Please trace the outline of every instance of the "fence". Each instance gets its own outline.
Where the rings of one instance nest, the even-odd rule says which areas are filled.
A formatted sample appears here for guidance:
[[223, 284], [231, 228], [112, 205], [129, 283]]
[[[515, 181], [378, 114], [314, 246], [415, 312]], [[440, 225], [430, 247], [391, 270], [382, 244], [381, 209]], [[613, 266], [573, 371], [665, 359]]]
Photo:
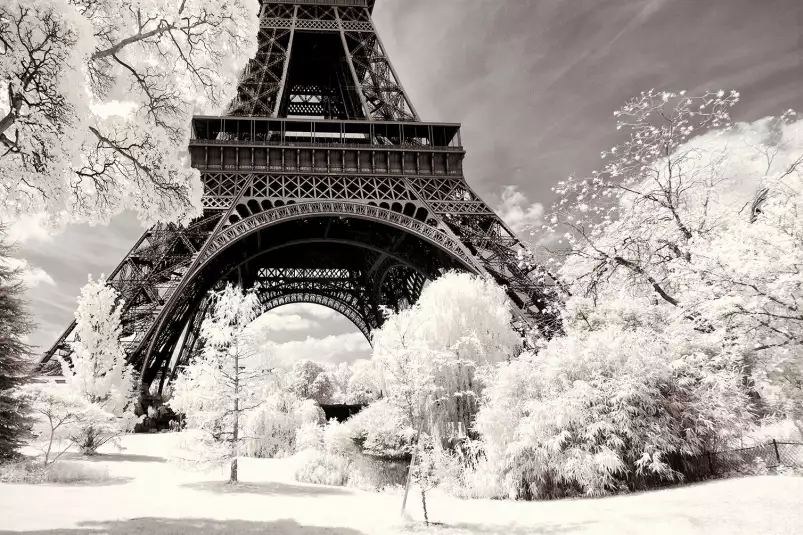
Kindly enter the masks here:
[[687, 457], [679, 460], [677, 468], [685, 477], [686, 481], [693, 481], [732, 474], [746, 474], [755, 473], [762, 465], [771, 471], [783, 466], [797, 468], [803, 468], [803, 443], [789, 442], [779, 442], [774, 440], [768, 443], [746, 448], [707, 453], [694, 457]]

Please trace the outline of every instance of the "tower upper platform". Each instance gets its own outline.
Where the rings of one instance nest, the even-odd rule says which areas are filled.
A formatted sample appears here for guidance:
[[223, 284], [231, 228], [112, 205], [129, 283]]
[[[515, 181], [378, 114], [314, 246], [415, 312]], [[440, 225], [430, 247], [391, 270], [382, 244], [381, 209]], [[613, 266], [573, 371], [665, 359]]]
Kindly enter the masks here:
[[376, 1], [377, 0], [261, 0], [261, 4], [287, 4], [310, 5], [340, 6], [345, 7], [366, 7], [372, 12]]

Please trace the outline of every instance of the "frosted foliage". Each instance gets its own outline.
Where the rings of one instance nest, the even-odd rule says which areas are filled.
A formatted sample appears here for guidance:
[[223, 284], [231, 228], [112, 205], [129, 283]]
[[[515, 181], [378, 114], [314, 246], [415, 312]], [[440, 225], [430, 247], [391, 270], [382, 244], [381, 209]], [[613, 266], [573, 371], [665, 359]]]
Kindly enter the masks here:
[[353, 375], [353, 369], [346, 363], [339, 363], [338, 365], [329, 367], [328, 374], [332, 390], [331, 399], [333, 403], [348, 403], [349, 393], [349, 382]]
[[322, 410], [313, 400], [301, 400], [290, 393], [280, 389], [276, 389], [265, 397], [265, 402], [257, 409], [246, 414], [243, 424], [246, 439], [245, 446], [246, 454], [255, 457], [282, 457], [294, 454], [296, 450], [296, 434], [299, 428], [307, 424], [317, 425], [324, 422], [325, 416]]
[[278, 389], [278, 381], [272, 372], [274, 367], [264, 354], [255, 355], [248, 350], [251, 346], [243, 333], [256, 316], [258, 301], [253, 292], [245, 293], [237, 287], [230, 285], [213, 295], [211, 312], [202, 323], [201, 334], [204, 341], [202, 352], [177, 377], [173, 390], [173, 396], [168, 403], [172, 410], [185, 414], [188, 428], [194, 431], [186, 446], [184, 461], [201, 465], [232, 462], [232, 480], [237, 480], [237, 467], [236, 460], [249, 436], [247, 426], [252, 414], [260, 408], [272, 390]]
[[72, 343], [71, 365], [59, 357], [67, 390], [74, 395], [84, 400], [93, 407], [99, 415], [106, 414], [109, 418], [100, 426], [94, 424], [105, 419], [99, 416], [94, 422], [89, 421], [80, 429], [85, 438], [76, 440], [86, 452], [93, 452], [98, 446], [125, 431], [131, 430], [137, 421], [134, 411], [137, 397], [137, 382], [132, 367], [126, 363], [125, 354], [119, 341], [121, 330], [120, 318], [122, 307], [117, 290], [106, 285], [103, 275], [95, 282], [91, 277], [81, 291], [76, 312], [76, 341]]
[[[561, 200], [555, 205], [549, 229], [563, 243], [565, 256], [557, 273], [574, 296], [586, 296], [596, 301], [645, 296], [678, 310], [679, 316], [717, 334], [740, 361], [761, 399], [760, 410], [801, 420], [803, 416], [803, 385], [800, 355], [803, 326], [798, 307], [803, 295], [803, 276], [798, 269], [803, 259], [801, 205], [803, 201], [803, 123], [792, 110], [748, 124], [731, 124], [728, 109], [738, 101], [738, 94], [720, 92], [694, 98], [668, 93], [646, 93], [618, 111], [621, 127], [630, 131], [630, 140], [604, 154], [610, 162], [603, 171], [583, 180], [570, 179], [557, 187]], [[720, 128], [692, 138], [691, 133], [715, 127]]]
[[383, 399], [373, 403], [346, 421], [345, 425], [353, 441], [360, 444], [363, 452], [370, 455], [385, 458], [392, 458], [404, 456], [411, 453], [411, 448], [416, 436], [416, 431], [412, 426], [408, 417], [398, 405], [387, 399]]
[[478, 407], [477, 398], [482, 389], [481, 372], [486, 369], [515, 355], [519, 345], [519, 337], [511, 327], [512, 319], [510, 305], [503, 290], [490, 280], [466, 274], [448, 273], [425, 288], [417, 304], [411, 308], [390, 315], [381, 328], [375, 331], [373, 359], [383, 376], [385, 392], [389, 399], [403, 410], [408, 418], [416, 427], [423, 417], [427, 425], [443, 439], [468, 432]]
[[360, 359], [355, 361], [349, 368], [352, 372], [348, 382], [346, 402], [356, 404], [366, 404], [375, 401], [379, 396], [382, 390], [380, 372], [373, 361], [364, 359]]
[[551, 497], [557, 489], [576, 489], [595, 496], [635, 482], [640, 476], [673, 479], [679, 476], [668, 462], [674, 455], [693, 455], [723, 447], [746, 430], [751, 420], [747, 396], [743, 390], [741, 371], [730, 354], [724, 352], [718, 334], [701, 335], [690, 322], [678, 322], [673, 311], [644, 299], [618, 303], [574, 312], [587, 315], [592, 328], [569, 327], [567, 336], [555, 338], [535, 355], [529, 353], [500, 368], [477, 420], [477, 428], [483, 436], [486, 456], [497, 466], [510, 495]]
[[322, 404], [330, 403], [332, 401], [333, 389], [329, 374], [324, 366], [310, 360], [304, 359], [295, 362], [287, 375], [287, 382], [289, 390], [301, 399], [310, 399]]
[[296, 443], [296, 450], [299, 452], [311, 449], [321, 451], [324, 449], [324, 430], [316, 423], [305, 423], [297, 429], [295, 441]]
[[[98, 404], [92, 403], [78, 393], [57, 385], [46, 383], [28, 383], [17, 389], [16, 395], [30, 405], [32, 412], [38, 419], [34, 440], [31, 445], [42, 453], [42, 466], [47, 466], [57, 461], [70, 447], [76, 445], [82, 448], [89, 428], [94, 430], [93, 438], [97, 438], [100, 443], [114, 439], [120, 432], [120, 425], [116, 416], [102, 409]], [[92, 451], [83, 450], [88, 454]]]
[[54, 222], [66, 219], [103, 223], [124, 209], [136, 210], [144, 224], [166, 221], [185, 222], [200, 213], [201, 186], [198, 172], [190, 168], [186, 156], [190, 118], [194, 112], [215, 113], [234, 96], [238, 74], [256, 50], [258, 0], [233, 0], [221, 4], [204, 0], [178, 2], [155, 0], [8, 0], [0, 6], [0, 146], [0, 207], [9, 218], [29, 213], [46, 213]]
[[[803, 199], [803, 125], [792, 110], [749, 124], [732, 124], [728, 111], [738, 100], [738, 93], [721, 91], [697, 97], [649, 91], [617, 110], [618, 126], [629, 134], [627, 140], [602, 155], [608, 162], [602, 170], [585, 179], [570, 178], [556, 187], [559, 196], [545, 228], [550, 242], [561, 250], [550, 262], [567, 293], [563, 315], [565, 335], [540, 344], [538, 354], [503, 367], [477, 423], [489, 454], [504, 475], [509, 492], [520, 495], [581, 491], [596, 494], [624, 485], [635, 486], [639, 477], [675, 478], [673, 456], [736, 443], [754, 417], [771, 415], [800, 420], [803, 385], [800, 355], [803, 326], [798, 309], [803, 281], [799, 271], [803, 231], [800, 204]], [[524, 265], [535, 258], [523, 256]]]

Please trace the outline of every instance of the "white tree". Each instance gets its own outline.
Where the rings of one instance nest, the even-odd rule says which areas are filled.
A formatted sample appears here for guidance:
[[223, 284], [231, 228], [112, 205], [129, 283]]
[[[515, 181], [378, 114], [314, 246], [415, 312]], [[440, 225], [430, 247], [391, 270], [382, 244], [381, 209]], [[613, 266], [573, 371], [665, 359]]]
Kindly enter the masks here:
[[0, 206], [6, 215], [45, 212], [54, 217], [64, 212], [76, 218], [101, 222], [125, 208], [135, 209], [145, 224], [166, 220], [185, 222], [199, 213], [201, 188], [198, 172], [189, 168], [182, 156], [188, 141], [190, 118], [194, 111], [214, 111], [227, 104], [234, 94], [238, 73], [256, 50], [259, 4], [257, 0], [233, 0], [221, 3], [198, 0], [175, 2], [120, 0], [6, 0], [0, 7], [0, 177]]
[[349, 383], [354, 373], [353, 368], [344, 362], [329, 367], [327, 371], [332, 388], [332, 393], [331, 398], [334, 403], [343, 404], [348, 403], [348, 397]]
[[[446, 274], [425, 288], [416, 304], [411, 308], [388, 314], [381, 328], [373, 333], [374, 350], [372, 358], [383, 373], [383, 388], [389, 402], [402, 411], [411, 426], [417, 429], [412, 461], [402, 506], [404, 512], [411, 479], [415, 477], [420, 483], [422, 503], [426, 510], [426, 490], [434, 482], [431, 464], [442, 443], [463, 435], [472, 428], [478, 408], [477, 397], [481, 394], [483, 386], [481, 378], [493, 365], [510, 359], [518, 350], [520, 338], [513, 329], [511, 307], [504, 290], [488, 279], [471, 275], [452, 272]], [[424, 448], [419, 442], [423, 434], [427, 441], [434, 440], [440, 446], [436, 449]], [[428, 466], [415, 467], [420, 453]]]
[[368, 404], [378, 399], [382, 392], [380, 375], [374, 362], [367, 359], [358, 359], [350, 365], [351, 375], [347, 384], [346, 402], [356, 404]]
[[641, 477], [673, 478], [678, 476], [670, 459], [736, 443], [755, 409], [794, 417], [800, 406], [800, 324], [797, 304], [803, 297], [800, 273], [803, 127], [792, 111], [748, 125], [731, 123], [729, 109], [739, 100], [736, 92], [707, 93], [699, 97], [650, 91], [633, 99], [617, 112], [618, 128], [628, 131], [628, 139], [602, 155], [610, 163], [589, 177], [561, 182], [556, 189], [560, 196], [545, 226], [547, 243], [561, 253], [550, 259], [569, 294], [563, 313], [565, 335], [543, 344], [538, 354], [511, 364], [498, 377], [478, 421], [487, 455], [496, 456], [510, 492], [543, 494], [581, 489], [590, 493], [605, 492]]
[[122, 433], [132, 429], [137, 420], [134, 411], [138, 393], [137, 382], [131, 366], [126, 363], [124, 351], [120, 342], [122, 303], [116, 290], [106, 285], [103, 275], [96, 282], [89, 276], [89, 282], [82, 288], [76, 312], [76, 339], [72, 344], [73, 351], [70, 363], [59, 357], [67, 389], [96, 408], [98, 415], [105, 414], [109, 417], [86, 420], [72, 439], [87, 454], [92, 454], [103, 444], [118, 437]]
[[426, 405], [427, 429], [443, 441], [468, 432], [478, 408], [477, 397], [481, 392], [483, 371], [516, 355], [520, 345], [520, 336], [513, 330], [511, 306], [503, 289], [488, 279], [463, 273], [447, 273], [424, 289], [417, 304], [409, 309], [390, 314], [381, 328], [375, 331], [373, 359], [384, 373], [386, 395], [405, 410], [413, 425], [419, 423]]
[[15, 394], [31, 407], [32, 413], [40, 420], [39, 425], [43, 427], [43, 432], [37, 434], [34, 444], [43, 453], [43, 467], [46, 468], [57, 461], [75, 442], [76, 437], [82, 437], [87, 422], [92, 422], [94, 427], [114, 426], [117, 422], [115, 417], [77, 394], [53, 384], [41, 383], [29, 383], [18, 388]]
[[799, 391], [794, 355], [799, 349], [803, 326], [797, 308], [803, 283], [797, 267], [801, 256], [799, 207], [803, 188], [803, 125], [792, 110], [748, 125], [732, 123], [728, 110], [739, 100], [736, 92], [707, 93], [699, 97], [650, 91], [637, 96], [616, 112], [618, 128], [629, 131], [629, 139], [602, 154], [610, 163], [586, 179], [572, 179], [558, 184], [559, 199], [545, 227], [561, 254], [549, 260], [560, 265], [560, 277], [572, 295], [603, 299], [610, 290], [616, 298], [623, 287], [637, 295], [650, 295], [664, 304], [678, 309], [685, 320], [699, 323], [700, 329], [718, 331], [725, 342], [742, 348], [731, 353], [745, 369], [747, 383], [779, 380], [790, 396]]
[[233, 483], [238, 481], [238, 467], [237, 458], [244, 441], [249, 438], [242, 428], [247, 416], [262, 405], [272, 385], [270, 380], [273, 364], [262, 354], [254, 354], [244, 333], [257, 314], [258, 300], [253, 292], [245, 293], [238, 287], [228, 285], [224, 290], [214, 293], [211, 312], [202, 324], [201, 335], [204, 340], [203, 351], [177, 377], [173, 391], [173, 398], [167, 403], [174, 411], [186, 415], [188, 428], [195, 430], [194, 441], [187, 445], [197, 456], [192, 461], [220, 464], [228, 462], [230, 467], [229, 481]]
[[295, 362], [287, 374], [287, 387], [292, 393], [302, 399], [311, 399], [320, 404], [326, 404], [332, 402], [333, 388], [332, 383], [326, 368], [322, 365], [308, 359], [303, 359]]

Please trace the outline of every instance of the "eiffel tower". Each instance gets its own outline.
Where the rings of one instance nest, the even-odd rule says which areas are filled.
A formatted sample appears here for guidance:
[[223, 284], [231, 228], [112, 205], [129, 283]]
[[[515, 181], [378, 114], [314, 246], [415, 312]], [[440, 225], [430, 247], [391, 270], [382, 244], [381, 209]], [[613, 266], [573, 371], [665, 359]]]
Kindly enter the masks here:
[[[382, 305], [396, 309], [416, 301], [426, 281], [452, 269], [490, 276], [507, 289], [521, 324], [539, 328], [548, 335], [555, 322], [545, 309], [553, 299], [552, 282], [540, 268], [528, 270], [519, 267], [518, 252], [523, 246], [506, 224], [471, 190], [463, 175], [464, 155], [459, 124], [421, 121], [386, 53], [372, 20], [374, 0], [261, 0], [259, 49], [241, 77], [237, 95], [224, 116], [194, 116], [190, 144], [191, 165], [200, 171], [204, 186], [203, 215], [188, 226], [158, 225], [146, 231], [108, 278], [124, 299], [123, 340], [130, 363], [138, 369], [145, 389], [157, 381], [159, 392], [199, 347], [199, 328], [209, 307], [209, 292], [231, 281], [258, 293], [262, 313], [289, 303], [314, 303], [334, 309], [348, 318], [366, 337], [383, 322]], [[56, 353], [69, 359], [74, 322], [42, 357], [40, 371], [57, 375]]]

